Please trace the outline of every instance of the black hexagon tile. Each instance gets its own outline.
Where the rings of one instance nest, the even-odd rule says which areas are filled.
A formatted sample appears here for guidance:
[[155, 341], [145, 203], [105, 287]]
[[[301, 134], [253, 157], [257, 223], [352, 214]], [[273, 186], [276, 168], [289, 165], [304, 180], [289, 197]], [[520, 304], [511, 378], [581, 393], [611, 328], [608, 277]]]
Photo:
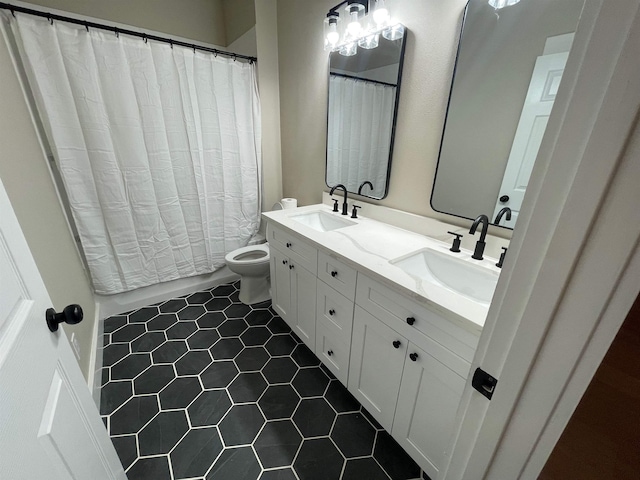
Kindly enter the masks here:
[[224, 418], [219, 425], [220, 432], [224, 440], [225, 446], [247, 445], [252, 443], [265, 422], [264, 418], [256, 404], [247, 404], [243, 405], [234, 405]]
[[187, 412], [192, 426], [213, 426], [218, 424], [231, 407], [232, 403], [226, 390], [221, 389], [202, 392], [188, 408]]
[[239, 303], [238, 282], [195, 293], [106, 319], [102, 370], [96, 373], [102, 377], [101, 413], [129, 479], [265, 480], [356, 480], [413, 480], [419, 477], [420, 469], [411, 459], [275, 313], [268, 302], [247, 306]]
[[170, 454], [171, 462], [175, 479], [180, 479], [196, 477], [201, 477], [205, 475], [223, 449], [223, 446], [218, 431], [216, 427], [191, 429]]
[[169, 453], [172, 449], [184, 435], [190, 429], [184, 411], [180, 410], [179, 411], [161, 412], [148, 423], [138, 434], [139, 450], [141, 456], [148, 456]]
[[200, 393], [202, 391], [200, 383], [197, 377], [181, 377], [175, 379], [166, 387], [160, 392], [159, 397], [161, 407], [163, 410], [167, 410], [187, 407]]
[[261, 472], [261, 468], [251, 447], [241, 447], [225, 449], [206, 477], [206, 480], [252, 480], [257, 479]]
[[293, 424], [290, 420], [282, 420], [267, 423], [255, 441], [254, 447], [262, 465], [266, 468], [282, 467], [291, 465], [302, 441], [302, 438]]
[[300, 401], [298, 393], [293, 389], [291, 385], [287, 384], [281, 385], [269, 386], [260, 399], [258, 403], [265, 416], [269, 420], [291, 418]]

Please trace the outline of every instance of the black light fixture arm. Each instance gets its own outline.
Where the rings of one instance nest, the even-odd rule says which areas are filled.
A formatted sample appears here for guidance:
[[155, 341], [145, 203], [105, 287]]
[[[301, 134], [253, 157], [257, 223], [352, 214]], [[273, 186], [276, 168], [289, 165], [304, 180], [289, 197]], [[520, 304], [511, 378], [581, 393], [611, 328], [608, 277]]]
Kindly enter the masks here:
[[338, 9], [345, 5], [358, 4], [362, 5], [364, 8], [365, 15], [366, 13], [367, 15], [369, 6], [368, 4], [368, 0], [344, 0], [330, 9], [328, 14], [338, 14]]
[[124, 34], [144, 39], [145, 43], [149, 40], [185, 47], [195, 50], [205, 51], [217, 55], [238, 59], [246, 60], [251, 63], [257, 62], [257, 57], [248, 56], [220, 50], [164, 37], [111, 26], [64, 16], [0, 2], [0, 9], [9, 10], [12, 14], [19, 13], [27, 14], [47, 19], [52, 23], [54, 20], [84, 26], [87, 30], [90, 28], [110, 31], [117, 35]]

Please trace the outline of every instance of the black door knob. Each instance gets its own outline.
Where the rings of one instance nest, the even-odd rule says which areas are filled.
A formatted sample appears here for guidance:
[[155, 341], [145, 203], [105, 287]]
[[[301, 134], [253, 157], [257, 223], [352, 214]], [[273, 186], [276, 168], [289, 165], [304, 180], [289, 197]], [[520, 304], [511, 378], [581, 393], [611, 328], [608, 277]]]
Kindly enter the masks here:
[[83, 318], [83, 311], [80, 305], [74, 304], [66, 306], [61, 313], [56, 313], [54, 309], [50, 308], [46, 310], [46, 322], [48, 327], [51, 332], [54, 332], [58, 330], [58, 325], [63, 322], [72, 325], [81, 322]]
[[394, 342], [392, 343], [394, 347], [394, 348], [398, 349], [401, 345], [401, 342], [397, 340], [396, 341], [392, 341]]
[[417, 362], [418, 354], [416, 353], [412, 353], [409, 355], [411, 360], [415, 362], [416, 360]]
[[511, 198], [507, 195], [503, 195], [499, 197], [500, 204], [501, 203], [505, 203], [509, 201], [510, 199]]
[[406, 320], [407, 324], [412, 325], [414, 325], [415, 321], [415, 318], [413, 317], [408, 317]]

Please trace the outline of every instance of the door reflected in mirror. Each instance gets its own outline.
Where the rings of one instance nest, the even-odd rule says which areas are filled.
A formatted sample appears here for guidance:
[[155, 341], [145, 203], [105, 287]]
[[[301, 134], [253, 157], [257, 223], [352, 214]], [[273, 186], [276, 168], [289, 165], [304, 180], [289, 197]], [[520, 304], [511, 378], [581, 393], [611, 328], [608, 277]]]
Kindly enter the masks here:
[[499, 225], [509, 228], [514, 227], [560, 83], [584, 0], [524, 0], [496, 11], [486, 0], [469, 0], [465, 15], [431, 201], [432, 208], [436, 211], [470, 219], [486, 213], [493, 221], [501, 208], [508, 207], [512, 210], [511, 220], [503, 217]]
[[389, 40], [380, 35], [377, 48], [371, 49], [358, 48], [354, 56], [344, 56], [337, 52], [330, 53], [326, 180], [327, 187], [343, 184], [350, 193], [357, 193], [375, 199], [382, 199], [387, 195], [393, 149], [393, 145], [405, 45], [407, 33], [401, 39]]

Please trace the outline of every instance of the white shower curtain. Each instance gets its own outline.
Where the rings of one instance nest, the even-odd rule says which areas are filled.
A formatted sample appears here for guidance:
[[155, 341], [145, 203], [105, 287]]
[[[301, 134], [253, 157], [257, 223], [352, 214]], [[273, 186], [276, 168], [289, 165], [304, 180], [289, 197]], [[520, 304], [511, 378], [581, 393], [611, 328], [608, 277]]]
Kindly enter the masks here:
[[224, 265], [224, 254], [245, 244], [259, 227], [261, 166], [259, 106], [254, 65], [186, 48], [126, 36], [62, 23], [15, 13], [17, 18], [11, 23], [44, 126], [60, 170], [97, 294], [112, 294], [170, 280], [211, 272]]
[[396, 87], [370, 82], [331, 75], [329, 89], [327, 159], [327, 183], [331, 186], [340, 183], [345, 185], [349, 191], [355, 192], [363, 181], [370, 181], [374, 186], [373, 191], [366, 187], [362, 192], [375, 197], [383, 197], [386, 184]]

